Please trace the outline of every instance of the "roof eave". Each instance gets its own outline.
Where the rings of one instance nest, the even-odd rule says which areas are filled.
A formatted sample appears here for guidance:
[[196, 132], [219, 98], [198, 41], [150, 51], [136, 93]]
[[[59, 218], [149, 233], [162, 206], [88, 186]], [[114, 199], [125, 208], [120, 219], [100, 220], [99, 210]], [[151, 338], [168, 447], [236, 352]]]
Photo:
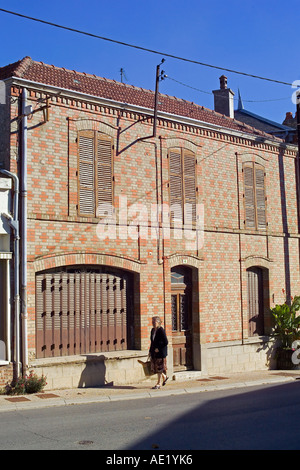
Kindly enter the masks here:
[[[114, 100], [94, 95], [87, 94], [79, 91], [64, 88], [57, 86], [34, 81], [18, 77], [13, 76], [4, 80], [11, 80], [12, 85], [28, 86], [33, 86], [38, 88], [44, 92], [50, 90], [59, 92], [63, 92], [65, 96], [72, 98], [81, 98], [117, 108], [123, 108], [127, 110], [141, 113], [153, 117], [154, 115], [154, 109], [119, 101]], [[273, 140], [272, 136], [261, 134], [255, 134], [248, 131], [237, 130], [227, 127], [195, 119], [158, 110], [158, 117], [165, 118], [172, 121], [184, 124], [189, 124], [198, 127], [214, 130], [236, 136], [241, 137], [258, 140], [259, 139], [272, 145], [276, 144], [279, 145], [283, 143], [283, 141]], [[60, 93], [53, 93], [54, 95]]]

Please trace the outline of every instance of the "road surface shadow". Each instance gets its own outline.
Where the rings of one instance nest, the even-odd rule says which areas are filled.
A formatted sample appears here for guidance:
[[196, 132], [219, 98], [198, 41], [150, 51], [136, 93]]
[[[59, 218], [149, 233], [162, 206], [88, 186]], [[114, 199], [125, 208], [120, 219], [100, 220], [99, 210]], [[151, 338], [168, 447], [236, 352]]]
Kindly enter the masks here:
[[[208, 400], [208, 392], [199, 392], [200, 405], [183, 414], [166, 425], [162, 425], [148, 436], [130, 445], [130, 450], [197, 450], [295, 450], [300, 449], [300, 406], [299, 402], [300, 384], [298, 380], [287, 384], [275, 385], [266, 385], [257, 389], [240, 389], [210, 392], [209, 397], [214, 397]], [[179, 398], [174, 396], [157, 398], [156, 403], [159, 402], [163, 420], [163, 404], [169, 407], [173, 400], [175, 414], [177, 405], [189, 407], [189, 403], [195, 399], [190, 396], [184, 395]]]

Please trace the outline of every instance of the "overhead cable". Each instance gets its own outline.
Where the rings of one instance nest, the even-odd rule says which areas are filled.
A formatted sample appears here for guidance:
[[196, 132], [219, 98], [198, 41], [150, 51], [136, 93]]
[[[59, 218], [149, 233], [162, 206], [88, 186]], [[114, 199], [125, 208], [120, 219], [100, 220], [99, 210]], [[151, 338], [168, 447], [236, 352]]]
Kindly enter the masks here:
[[[213, 95], [213, 92], [210, 92], [199, 89], [190, 85], [184, 83], [169, 76], [165, 74], [163, 77], [165, 80], [165, 78], [173, 81], [181, 85], [199, 92], [210, 95]], [[277, 101], [290, 100], [290, 95], [289, 97], [273, 99], [259, 100], [247, 100], [243, 99], [243, 102], [249, 102], [253, 103], [264, 102], [270, 102]], [[234, 98], [233, 97], [234, 101], [239, 101], [239, 99], [238, 98]], [[222, 96], [219, 96], [218, 99], [222, 99]], [[224, 97], [224, 99], [227, 99], [227, 97]]]
[[178, 56], [168, 53], [154, 50], [150, 49], [140, 46], [123, 42], [84, 31], [69, 27], [61, 25], [51, 22], [37, 18], [32, 17], [23, 14], [0, 8], [0, 11], [34, 21], [80, 34], [107, 41], [121, 45], [141, 50], [155, 54], [157, 54], [175, 59], [207, 67], [224, 71], [254, 78], [267, 81], [290, 86], [294, 86], [291, 83], [264, 77], [235, 70], [214, 65], [209, 64], [194, 60]]

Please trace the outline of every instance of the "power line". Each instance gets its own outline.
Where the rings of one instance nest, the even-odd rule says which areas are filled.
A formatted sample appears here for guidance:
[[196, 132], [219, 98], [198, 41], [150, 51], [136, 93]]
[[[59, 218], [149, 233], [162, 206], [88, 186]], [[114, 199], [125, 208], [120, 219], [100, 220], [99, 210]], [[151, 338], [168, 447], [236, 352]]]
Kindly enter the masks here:
[[[210, 95], [214, 95], [213, 94], [212, 92], [205, 91], [192, 86], [184, 83], [171, 77], [167, 75], [165, 75], [163, 76], [164, 80], [166, 78], [175, 82], [181, 85], [199, 92]], [[290, 100], [290, 95], [289, 97], [283, 98], [272, 99], [262, 100], [244, 100], [243, 98], [243, 102], [257, 103], [260, 102], [270, 102], [277, 101]], [[234, 101], [239, 101], [239, 99], [238, 98], [234, 98], [233, 97]], [[219, 96], [219, 99], [223, 97]], [[223, 98], [226, 99], [228, 98]]]
[[241, 75], [276, 83], [285, 85], [292, 86], [292, 84], [287, 82], [282, 81], [268, 78], [235, 70], [213, 65], [182, 57], [171, 54], [150, 49], [143, 47], [108, 38], [91, 33], [69, 27], [61, 25], [40, 19], [32, 17], [8, 10], [0, 8], [0, 11], [34, 21], [55, 27], [74, 32], [95, 38], [107, 41], [129, 47], [164, 56], [183, 61], [188, 62], [207, 67]]

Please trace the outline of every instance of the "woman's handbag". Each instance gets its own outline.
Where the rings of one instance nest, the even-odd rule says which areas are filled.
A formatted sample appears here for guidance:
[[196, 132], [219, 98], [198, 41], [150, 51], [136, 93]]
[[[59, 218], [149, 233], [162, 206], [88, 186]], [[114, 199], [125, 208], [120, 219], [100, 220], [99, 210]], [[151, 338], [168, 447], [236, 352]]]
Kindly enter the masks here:
[[151, 368], [151, 362], [152, 361], [148, 360], [145, 362], [141, 361], [143, 360], [138, 360], [138, 361], [143, 367], [144, 372], [145, 376], [149, 376], [153, 375], [153, 372]]

